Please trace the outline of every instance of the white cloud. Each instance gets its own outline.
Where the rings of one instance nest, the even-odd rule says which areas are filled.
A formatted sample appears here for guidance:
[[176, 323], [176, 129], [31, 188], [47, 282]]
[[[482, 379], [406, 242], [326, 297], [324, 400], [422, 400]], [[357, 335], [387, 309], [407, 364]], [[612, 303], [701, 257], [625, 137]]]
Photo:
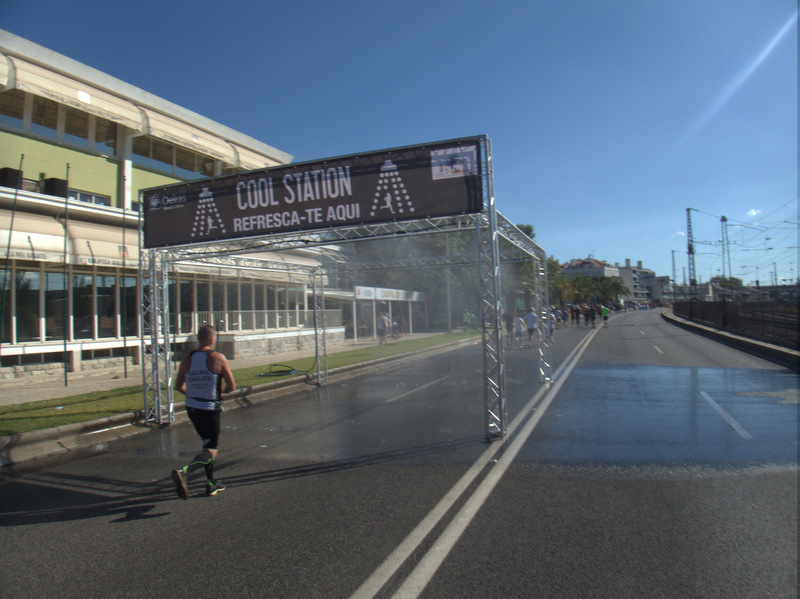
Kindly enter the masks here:
[[761, 210], [757, 209], [752, 209], [752, 208], [747, 212], [747, 216], [750, 217], [754, 217], [760, 214], [761, 212]]
[[685, 233], [681, 231], [677, 231], [674, 235], [681, 236], [681, 237], [685, 237], [686, 234]]

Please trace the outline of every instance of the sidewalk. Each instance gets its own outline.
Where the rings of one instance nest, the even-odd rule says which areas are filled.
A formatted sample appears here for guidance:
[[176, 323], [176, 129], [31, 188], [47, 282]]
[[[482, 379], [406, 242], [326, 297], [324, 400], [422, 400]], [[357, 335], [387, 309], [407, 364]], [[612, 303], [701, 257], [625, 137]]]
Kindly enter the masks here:
[[[125, 378], [125, 369], [122, 365], [96, 370], [88, 370], [67, 374], [67, 384], [65, 387], [64, 372], [51, 374], [30, 376], [17, 379], [5, 379], [0, 382], [0, 405], [9, 405], [70, 396], [125, 387], [142, 385], [142, 366], [129, 363], [127, 369], [127, 378]], [[272, 364], [278, 364], [315, 355], [314, 346], [305, 349], [250, 358], [229, 361], [232, 370]], [[328, 355], [378, 344], [377, 340], [367, 339], [359, 339], [357, 343], [351, 340], [335, 344], [328, 344], [327, 349]], [[429, 336], [429, 333], [415, 333], [404, 337], [400, 340], [405, 340]]]

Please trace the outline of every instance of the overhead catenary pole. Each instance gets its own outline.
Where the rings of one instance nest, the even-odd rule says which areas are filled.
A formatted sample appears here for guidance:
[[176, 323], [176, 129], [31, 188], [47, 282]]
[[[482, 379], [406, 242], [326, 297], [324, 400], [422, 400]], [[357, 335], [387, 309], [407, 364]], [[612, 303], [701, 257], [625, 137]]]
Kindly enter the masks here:
[[696, 295], [696, 291], [697, 281], [695, 263], [695, 255], [694, 242], [692, 230], [691, 213], [692, 208], [686, 208], [687, 222], [687, 248], [690, 294], [690, 298], [694, 299]]

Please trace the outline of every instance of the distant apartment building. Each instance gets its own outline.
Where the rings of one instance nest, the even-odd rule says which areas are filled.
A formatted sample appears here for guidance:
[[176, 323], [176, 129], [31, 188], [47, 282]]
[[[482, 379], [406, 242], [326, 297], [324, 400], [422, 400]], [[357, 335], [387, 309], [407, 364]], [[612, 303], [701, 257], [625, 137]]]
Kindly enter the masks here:
[[572, 259], [561, 267], [563, 273], [569, 276], [573, 277], [579, 273], [585, 276], [598, 278], [603, 277], [620, 277], [619, 266], [611, 266], [608, 262], [597, 260], [591, 256], [585, 259]]
[[[0, 30], [0, 283], [0, 362], [4, 376], [27, 364], [68, 362], [72, 371], [91, 360], [137, 354], [142, 328], [139, 316], [139, 288], [147, 274], [138, 272], [140, 189], [289, 163], [291, 156], [253, 138], [10, 33]], [[185, 342], [200, 324], [210, 323], [239, 343], [248, 337], [277, 339], [271, 350], [296, 347], [295, 337], [309, 334], [304, 325], [309, 309], [309, 284], [284, 273], [175, 263], [169, 275], [170, 320], [175, 343]], [[308, 249], [269, 254], [274, 259], [303, 266], [318, 265], [325, 259], [320, 250]]]
[[654, 271], [644, 268], [641, 261], [637, 262], [636, 266], [631, 266], [631, 259], [625, 259], [625, 266], [617, 266], [622, 283], [631, 291], [630, 295], [622, 296], [626, 303], [649, 303], [663, 296], [664, 285], [669, 283], [669, 277], [657, 277]]

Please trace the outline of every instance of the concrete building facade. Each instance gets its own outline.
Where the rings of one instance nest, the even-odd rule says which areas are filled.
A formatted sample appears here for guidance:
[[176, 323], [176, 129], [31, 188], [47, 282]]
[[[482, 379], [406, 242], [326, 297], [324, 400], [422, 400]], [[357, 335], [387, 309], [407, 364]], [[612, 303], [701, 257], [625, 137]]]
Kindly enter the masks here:
[[[139, 271], [139, 189], [284, 164], [293, 157], [253, 138], [10, 33], [0, 31], [0, 281], [0, 376], [7, 378], [49, 366], [78, 370], [93, 364], [137, 356], [141, 331], [138, 310], [142, 275]], [[294, 348], [314, 337], [305, 325], [309, 317], [308, 283], [286, 274], [199, 265], [175, 266], [169, 281], [170, 310], [175, 344], [187, 341], [200, 324], [211, 323], [236, 347], [246, 349], [248, 337], [261, 340], [255, 350], [269, 353]], [[270, 256], [291, 264], [320, 264], [320, 250], [299, 250]], [[329, 324], [338, 324], [334, 313]]]

